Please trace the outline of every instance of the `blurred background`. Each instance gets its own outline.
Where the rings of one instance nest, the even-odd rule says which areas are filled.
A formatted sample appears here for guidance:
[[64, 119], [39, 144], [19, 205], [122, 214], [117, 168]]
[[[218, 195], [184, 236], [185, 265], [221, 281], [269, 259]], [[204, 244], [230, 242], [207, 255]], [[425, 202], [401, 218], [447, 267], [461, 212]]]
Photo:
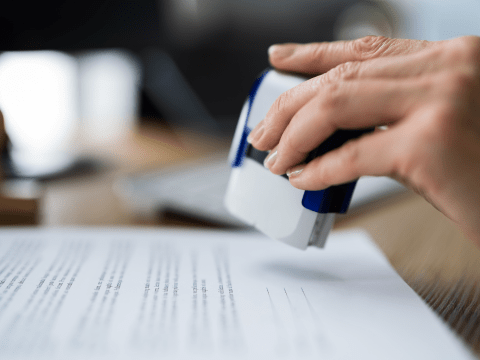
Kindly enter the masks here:
[[[0, 219], [1, 224], [88, 225], [131, 224], [149, 222], [161, 212], [197, 218], [205, 211], [205, 201], [189, 199], [190, 205], [178, 205], [178, 197], [185, 198], [185, 189], [196, 188], [198, 192], [206, 192], [194, 174], [214, 174], [221, 184], [215, 184], [218, 203], [229, 168], [218, 168], [226, 156], [240, 110], [253, 79], [268, 66], [267, 49], [272, 43], [327, 41], [374, 35], [436, 40], [468, 34], [479, 34], [480, 0], [443, 1], [423, 0], [321, 0], [164, 0], [135, 2], [123, 0], [82, 1], [55, 0], [45, 3], [14, 3], [3, 6], [0, 17], [0, 105], [8, 137], [2, 143], [2, 192], [4, 199]], [[202, 219], [215, 222], [219, 215], [218, 211]], [[20, 211], [9, 201], [17, 199], [25, 209]], [[185, 211], [188, 206], [197, 206], [197, 212]], [[192, 164], [202, 164], [192, 173]], [[187, 165], [170, 170], [178, 163]], [[180, 186], [186, 178], [191, 181]]]
[[[0, 6], [0, 225], [67, 226], [181, 226], [237, 228], [246, 226], [227, 214], [222, 201], [229, 175], [228, 152], [239, 114], [252, 82], [268, 66], [267, 49], [272, 43], [326, 41], [357, 38], [370, 35], [432, 40], [446, 39], [464, 35], [480, 35], [480, 0], [149, 0], [138, 1], [116, 0], [54, 0], [45, 2], [10, 2]], [[336, 229], [361, 228], [369, 233], [404, 280], [480, 355], [480, 297], [477, 284], [480, 280], [480, 250], [460, 233], [456, 227], [422, 198], [388, 178], [361, 178], [358, 183], [349, 212], [336, 218]]]

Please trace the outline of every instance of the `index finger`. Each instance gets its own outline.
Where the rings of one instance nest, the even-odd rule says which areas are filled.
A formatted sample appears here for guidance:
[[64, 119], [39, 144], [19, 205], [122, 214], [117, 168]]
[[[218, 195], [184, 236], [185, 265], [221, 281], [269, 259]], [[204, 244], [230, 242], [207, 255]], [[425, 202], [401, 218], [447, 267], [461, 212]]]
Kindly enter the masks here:
[[431, 46], [435, 44], [427, 41], [403, 39], [394, 39], [378, 36], [369, 36], [351, 41], [343, 41], [303, 44], [296, 44], [292, 43], [277, 45], [272, 45], [269, 49], [269, 58], [270, 62], [275, 68], [286, 71], [310, 74], [319, 74], [324, 73], [337, 66], [345, 62], [358, 61], [362, 61], [385, 56], [404, 55], [413, 53]]

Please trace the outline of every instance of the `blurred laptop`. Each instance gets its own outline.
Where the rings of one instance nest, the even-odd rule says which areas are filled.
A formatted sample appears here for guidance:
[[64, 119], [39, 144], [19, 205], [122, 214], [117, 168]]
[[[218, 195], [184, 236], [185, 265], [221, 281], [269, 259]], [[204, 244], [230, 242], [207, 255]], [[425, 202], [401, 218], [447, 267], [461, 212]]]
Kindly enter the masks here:
[[[116, 184], [117, 193], [130, 207], [140, 214], [152, 214], [173, 213], [183, 217], [222, 226], [228, 226], [241, 227], [246, 225], [228, 213], [223, 204], [223, 199], [227, 186], [230, 173], [230, 166], [227, 159], [227, 154], [225, 153], [191, 162], [163, 169], [130, 175], [118, 180]], [[351, 202], [350, 211], [361, 210], [366, 205], [385, 198], [404, 192], [406, 188], [397, 182], [387, 177], [362, 177], [358, 182]]]

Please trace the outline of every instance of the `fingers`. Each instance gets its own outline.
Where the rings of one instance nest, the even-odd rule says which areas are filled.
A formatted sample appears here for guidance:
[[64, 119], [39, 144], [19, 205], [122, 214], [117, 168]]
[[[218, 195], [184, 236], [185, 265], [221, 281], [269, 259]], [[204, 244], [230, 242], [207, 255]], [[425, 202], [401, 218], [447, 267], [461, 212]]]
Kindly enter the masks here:
[[359, 129], [392, 123], [396, 120], [405, 116], [411, 111], [417, 101], [421, 100], [424, 93], [424, 87], [409, 80], [398, 81], [373, 79], [366, 81], [352, 81], [323, 87], [310, 101], [299, 109], [292, 118], [281, 135], [265, 131], [252, 145], [257, 148], [262, 144], [274, 144], [276, 152], [275, 159], [268, 162], [267, 167], [275, 174], [283, 174], [291, 167], [303, 161], [308, 153], [317, 147], [338, 129]]
[[387, 58], [378, 58], [363, 62], [359, 61], [343, 63], [324, 74], [311, 79], [282, 94], [272, 106], [265, 119], [253, 130], [249, 139], [250, 142], [260, 139], [261, 132], [271, 133], [271, 137], [264, 138], [260, 143], [256, 143], [260, 150], [268, 150], [272, 149], [296, 112], [309, 101], [324, 86], [342, 81], [349, 80], [376, 78], [400, 78], [415, 77], [436, 71], [443, 65], [439, 58], [439, 52], [437, 48], [433, 47], [425, 51], [409, 55], [396, 56]]
[[[319, 82], [315, 79], [311, 79], [285, 92], [278, 97], [268, 112], [265, 118], [253, 129], [247, 140], [254, 145], [259, 150], [264, 151], [271, 150], [276, 144], [293, 116], [300, 108], [314, 97], [319, 90]], [[270, 134], [266, 137], [261, 137], [265, 133]], [[260, 138], [264, 140], [259, 142]]]
[[351, 41], [343, 41], [319, 43], [312, 43], [303, 45], [297, 44], [293, 44], [273, 45], [269, 50], [269, 58], [271, 63], [275, 68], [288, 71], [310, 74], [319, 74], [324, 73], [337, 66], [346, 62], [359, 61], [363, 61], [375, 58], [397, 55], [404, 55], [411, 54], [431, 46], [433, 44], [426, 41], [401, 39], [391, 39], [383, 37], [372, 36], [368, 36], [363, 38]]
[[293, 168], [288, 171], [289, 177], [291, 184], [297, 188], [305, 190], [321, 190], [333, 185], [343, 184], [357, 179], [361, 176], [366, 175], [381, 176], [383, 175], [390, 176], [396, 172], [395, 166], [400, 150], [395, 144], [401, 135], [397, 134], [397, 129], [390, 129], [385, 131], [375, 132], [364, 136], [358, 139], [348, 142], [341, 147], [313, 160], [305, 165], [300, 165]]

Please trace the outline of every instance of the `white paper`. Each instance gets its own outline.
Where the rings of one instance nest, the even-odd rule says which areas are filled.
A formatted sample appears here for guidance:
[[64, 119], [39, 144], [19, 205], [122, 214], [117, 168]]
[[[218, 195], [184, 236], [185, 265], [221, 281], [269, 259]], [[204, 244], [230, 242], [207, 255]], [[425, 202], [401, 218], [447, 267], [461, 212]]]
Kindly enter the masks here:
[[339, 233], [331, 235], [324, 250], [313, 248], [303, 252], [253, 233], [149, 230], [0, 230], [0, 359], [156, 359], [160, 358], [177, 359], [244, 359], [465, 359], [474, 357], [395, 272], [365, 234], [359, 232]]

